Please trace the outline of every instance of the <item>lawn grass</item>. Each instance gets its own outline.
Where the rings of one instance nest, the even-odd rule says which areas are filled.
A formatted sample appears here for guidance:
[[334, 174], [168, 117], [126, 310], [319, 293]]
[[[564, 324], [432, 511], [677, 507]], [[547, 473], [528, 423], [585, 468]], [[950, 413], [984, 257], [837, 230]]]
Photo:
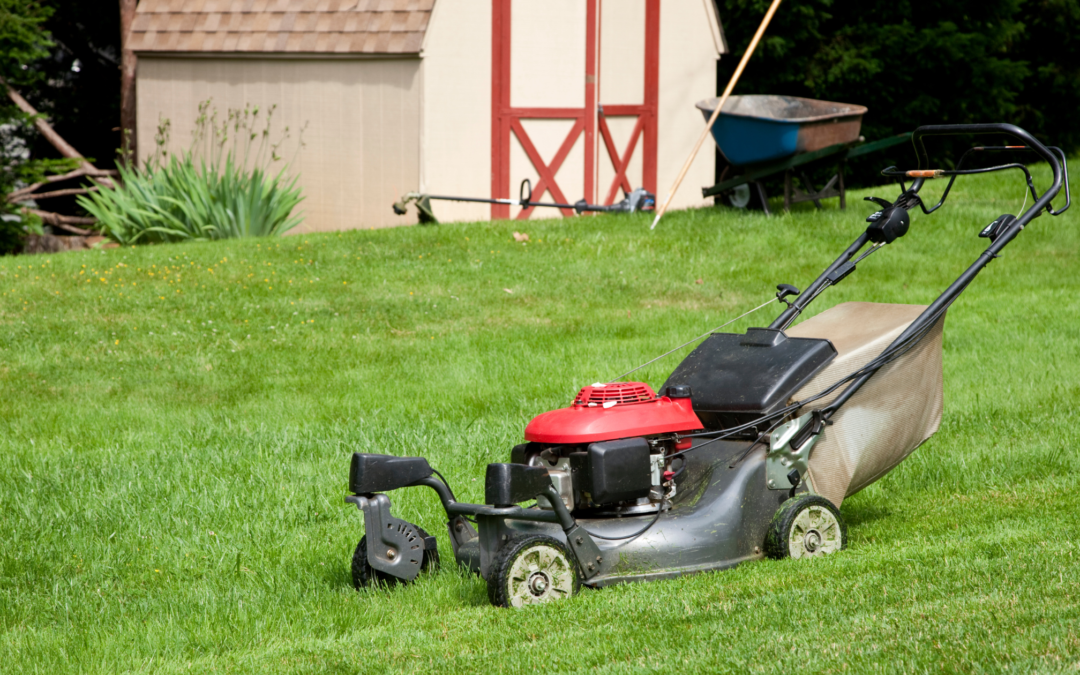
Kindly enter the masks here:
[[[0, 671], [7, 672], [673, 672], [889, 672], [1074, 671], [1080, 668], [1080, 317], [1080, 209], [1034, 222], [949, 310], [945, 335], [945, 413], [940, 432], [887, 477], [843, 503], [851, 546], [822, 560], [750, 563], [731, 571], [587, 592], [568, 602], [518, 611], [491, 608], [483, 581], [448, 566], [404, 589], [355, 592], [347, 564], [362, 530], [362, 517], [342, 500], [352, 450], [426, 455], [464, 499], [481, 502], [484, 465], [504, 460], [533, 415], [568, 404], [579, 386], [611, 377], [768, 299], [778, 282], [804, 286], [865, 227], [863, 194], [895, 195], [884, 188], [849, 195], [849, 211], [804, 209], [774, 218], [717, 208], [669, 214], [653, 233], [648, 215], [469, 224], [108, 250], [0, 259]], [[1012, 175], [963, 179], [941, 212], [915, 217], [910, 235], [860, 264], [858, 272], [820, 298], [810, 315], [849, 300], [928, 303], [985, 248], [977, 230], [1021, 205], [1023, 185]], [[395, 492], [395, 514], [435, 532], [445, 561], [452, 557], [439, 506], [430, 490]], [[678, 360], [676, 355], [641, 372], [656, 387]], [[766, 324], [778, 310], [769, 308], [730, 329]]]

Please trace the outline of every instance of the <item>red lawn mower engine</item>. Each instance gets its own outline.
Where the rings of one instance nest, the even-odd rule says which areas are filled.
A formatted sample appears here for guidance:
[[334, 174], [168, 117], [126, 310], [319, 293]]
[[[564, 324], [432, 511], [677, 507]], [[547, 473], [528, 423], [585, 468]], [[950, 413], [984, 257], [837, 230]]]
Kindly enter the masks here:
[[[541, 414], [528, 423], [524, 435], [528, 442], [514, 447], [511, 462], [546, 468], [567, 509], [578, 515], [631, 515], [666, 509], [675, 493], [673, 465], [682, 461], [670, 456], [690, 446], [690, 439], [678, 442], [676, 434], [702, 429], [703, 425], [692, 409], [690, 387], [685, 385], [670, 386], [661, 398], [646, 384], [638, 381], [588, 385], [580, 391], [570, 407]], [[552, 505], [543, 495], [537, 499], [540, 508], [551, 509]]]

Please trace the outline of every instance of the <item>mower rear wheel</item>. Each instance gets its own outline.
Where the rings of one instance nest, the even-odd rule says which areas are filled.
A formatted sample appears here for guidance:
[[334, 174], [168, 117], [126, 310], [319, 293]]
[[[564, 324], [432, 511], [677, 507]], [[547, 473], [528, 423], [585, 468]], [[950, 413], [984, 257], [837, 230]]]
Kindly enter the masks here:
[[509, 540], [496, 555], [488, 576], [488, 593], [490, 602], [495, 606], [519, 608], [526, 605], [548, 603], [572, 596], [580, 590], [580, 578], [576, 561], [565, 544], [547, 535], [516, 536]]
[[824, 556], [846, 548], [847, 536], [846, 524], [838, 510], [831, 501], [819, 495], [801, 494], [784, 502], [774, 516], [768, 530], [765, 543], [766, 554], [773, 559], [792, 558], [804, 558]]
[[[353, 585], [358, 590], [374, 583], [390, 586], [405, 582], [398, 578], [372, 568], [368, 562], [366, 534], [360, 540], [354, 552], [351, 566]], [[438, 568], [440, 562], [437, 550], [424, 550], [420, 570], [421, 574]], [[413, 525], [421, 537], [426, 538], [430, 535], [418, 525]]]

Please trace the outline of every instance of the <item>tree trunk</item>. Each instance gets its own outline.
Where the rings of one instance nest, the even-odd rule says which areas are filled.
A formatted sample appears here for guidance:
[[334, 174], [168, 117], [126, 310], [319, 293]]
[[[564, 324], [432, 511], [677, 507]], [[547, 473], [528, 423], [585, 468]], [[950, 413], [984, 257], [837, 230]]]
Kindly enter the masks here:
[[132, 164], [137, 163], [136, 108], [136, 68], [137, 58], [133, 51], [129, 49], [129, 35], [135, 15], [137, 0], [120, 0], [121, 30], [121, 106], [122, 156]]

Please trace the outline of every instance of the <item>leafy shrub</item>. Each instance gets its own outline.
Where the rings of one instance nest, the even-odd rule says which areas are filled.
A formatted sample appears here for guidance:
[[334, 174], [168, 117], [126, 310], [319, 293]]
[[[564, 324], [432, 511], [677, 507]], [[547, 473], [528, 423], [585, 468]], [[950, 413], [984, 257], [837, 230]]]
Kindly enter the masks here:
[[277, 151], [284, 139], [275, 144], [270, 143], [270, 113], [262, 130], [254, 130], [259, 114], [258, 108], [232, 109], [219, 125], [216, 111], [208, 113], [210, 101], [200, 104], [193, 146], [179, 155], [169, 156], [167, 149], [169, 122], [161, 123], [156, 141], [158, 150], [141, 169], [122, 164], [118, 167], [120, 183], [115, 189], [104, 189], [78, 198], [79, 205], [98, 220], [103, 232], [121, 244], [130, 244], [280, 235], [302, 222], [302, 216], [292, 214], [302, 199], [296, 177], [287, 179], [284, 167], [276, 173], [270, 173], [270, 165], [280, 160]]

